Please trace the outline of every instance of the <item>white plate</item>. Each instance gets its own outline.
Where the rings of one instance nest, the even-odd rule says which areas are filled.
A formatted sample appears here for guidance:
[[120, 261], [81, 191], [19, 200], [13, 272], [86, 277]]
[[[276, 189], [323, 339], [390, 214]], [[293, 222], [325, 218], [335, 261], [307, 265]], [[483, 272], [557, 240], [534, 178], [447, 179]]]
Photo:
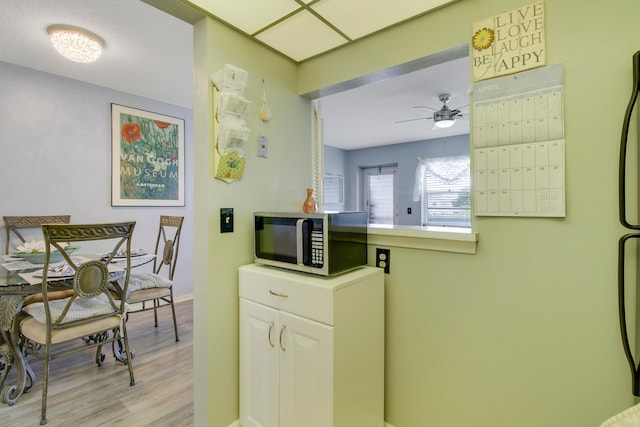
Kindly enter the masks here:
[[[74, 277], [74, 273], [72, 272], [64, 272], [66, 271], [61, 272], [49, 271], [47, 277], [50, 278], [70, 278]], [[41, 269], [32, 273], [34, 277], [38, 278], [42, 278], [43, 276], [43, 270]]]
[[[45, 264], [46, 253], [41, 252], [37, 253], [22, 253], [15, 251], [11, 254], [14, 256], [25, 260], [33, 264]], [[50, 253], [50, 263], [55, 263], [59, 262], [63, 260], [63, 254], [57, 250]], [[76, 246], [67, 246], [65, 250], [66, 254], [71, 254], [80, 248]]]

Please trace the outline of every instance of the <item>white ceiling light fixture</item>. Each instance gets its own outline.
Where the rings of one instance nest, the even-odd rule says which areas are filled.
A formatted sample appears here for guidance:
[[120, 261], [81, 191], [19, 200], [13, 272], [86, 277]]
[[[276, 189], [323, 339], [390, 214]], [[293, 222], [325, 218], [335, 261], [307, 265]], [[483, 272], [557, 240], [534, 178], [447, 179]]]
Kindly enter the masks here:
[[87, 30], [73, 26], [56, 24], [48, 27], [47, 32], [56, 51], [64, 57], [75, 62], [86, 63], [90, 63], [95, 61], [100, 57], [105, 44], [103, 39]]
[[433, 119], [437, 121], [435, 121], [435, 127], [440, 128], [447, 128], [453, 126], [455, 123], [455, 119], [449, 119], [441, 118], [439, 119]]

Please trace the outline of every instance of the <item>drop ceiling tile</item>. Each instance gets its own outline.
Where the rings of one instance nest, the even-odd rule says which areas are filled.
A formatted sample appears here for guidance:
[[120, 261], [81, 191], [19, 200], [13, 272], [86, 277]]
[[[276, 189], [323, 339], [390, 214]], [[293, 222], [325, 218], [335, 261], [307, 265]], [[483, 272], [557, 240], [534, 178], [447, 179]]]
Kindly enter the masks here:
[[257, 35], [256, 38], [284, 54], [297, 61], [301, 61], [307, 58], [334, 48], [343, 44], [348, 43], [346, 39], [319, 20], [309, 12], [305, 10], [300, 12]]
[[191, 0], [191, 2], [205, 10], [209, 11], [213, 15], [248, 34], [252, 34], [288, 14], [302, 7], [295, 0], [224, 0]]
[[352, 39], [357, 39], [366, 35], [421, 14], [453, 0], [394, 0], [391, 8], [389, 0], [321, 0], [310, 7], [334, 25], [341, 31]]

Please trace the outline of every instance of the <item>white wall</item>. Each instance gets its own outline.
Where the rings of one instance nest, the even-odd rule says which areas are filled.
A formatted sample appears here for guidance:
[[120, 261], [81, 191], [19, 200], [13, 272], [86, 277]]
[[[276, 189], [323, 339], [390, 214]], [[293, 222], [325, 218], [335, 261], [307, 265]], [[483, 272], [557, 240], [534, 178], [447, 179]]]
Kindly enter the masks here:
[[[177, 298], [190, 296], [193, 291], [193, 133], [193, 114], [191, 110], [90, 84], [0, 62], [0, 148], [2, 156], [0, 195], [0, 215], [23, 215], [70, 214], [74, 223], [88, 223], [127, 220], [137, 220], [132, 246], [152, 249], [157, 235], [159, 214], [185, 216], [174, 289]], [[142, 109], [185, 119], [185, 207], [111, 207], [111, 103]], [[2, 226], [0, 241], [4, 249], [5, 233]]]

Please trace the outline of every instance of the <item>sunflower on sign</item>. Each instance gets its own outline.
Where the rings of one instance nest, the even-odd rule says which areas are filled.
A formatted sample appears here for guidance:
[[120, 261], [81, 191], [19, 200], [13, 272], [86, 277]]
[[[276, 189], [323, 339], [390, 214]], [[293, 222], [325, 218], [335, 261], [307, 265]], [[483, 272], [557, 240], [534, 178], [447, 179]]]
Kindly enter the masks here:
[[472, 45], [475, 50], [481, 51], [491, 46], [494, 40], [494, 31], [491, 29], [485, 27], [477, 31], [476, 31], [472, 38]]

